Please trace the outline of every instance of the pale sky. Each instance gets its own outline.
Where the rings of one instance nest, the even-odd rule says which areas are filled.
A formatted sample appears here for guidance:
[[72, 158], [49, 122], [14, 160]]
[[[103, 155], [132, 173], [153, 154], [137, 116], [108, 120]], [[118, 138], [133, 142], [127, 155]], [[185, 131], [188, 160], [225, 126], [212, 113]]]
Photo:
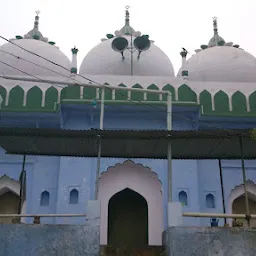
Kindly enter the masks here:
[[[99, 43], [101, 38], [105, 38], [107, 33], [113, 33], [124, 25], [125, 8], [126, 4], [130, 6], [130, 24], [136, 31], [140, 31], [144, 34], [148, 34], [153, 41], [166, 53], [172, 62], [177, 73], [181, 65], [181, 58], [179, 54], [181, 47], [185, 47], [190, 54], [194, 54], [194, 50], [200, 47], [201, 44], [207, 44], [213, 34], [212, 17], [217, 16], [218, 20], [219, 34], [224, 38], [226, 42], [233, 42], [240, 45], [243, 49], [256, 56], [256, 31], [255, 27], [256, 21], [256, 0], [177, 0], [160, 0], [156, 1], [144, 0], [110, 0], [106, 1], [100, 0], [89, 1], [81, 0], [9, 0], [7, 1], [1, 0], [0, 17], [0, 34], [8, 39], [13, 38], [17, 35], [25, 35], [33, 26], [34, 18], [36, 10], [40, 10], [40, 19], [39, 28], [43, 35], [53, 42], [71, 59], [71, 53], [70, 49], [75, 46], [79, 49], [78, 58], [79, 65], [86, 54], [95, 46]], [[1, 38], [0, 40], [1, 45], [5, 43]]]

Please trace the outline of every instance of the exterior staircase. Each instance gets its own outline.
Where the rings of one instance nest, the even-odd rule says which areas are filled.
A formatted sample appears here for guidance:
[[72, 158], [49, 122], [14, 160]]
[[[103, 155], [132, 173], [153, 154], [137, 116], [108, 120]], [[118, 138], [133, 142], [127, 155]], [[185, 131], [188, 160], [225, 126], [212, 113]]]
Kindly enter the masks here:
[[165, 255], [163, 246], [145, 246], [142, 248], [136, 248], [128, 247], [118, 248], [114, 246], [107, 245], [105, 246], [101, 246], [100, 255], [101, 256], [163, 256]]

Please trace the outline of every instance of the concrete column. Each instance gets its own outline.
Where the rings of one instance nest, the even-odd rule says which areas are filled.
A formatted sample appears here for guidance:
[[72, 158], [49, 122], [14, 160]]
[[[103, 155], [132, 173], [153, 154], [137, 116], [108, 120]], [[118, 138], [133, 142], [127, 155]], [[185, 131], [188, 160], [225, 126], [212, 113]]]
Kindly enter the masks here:
[[170, 227], [181, 226], [183, 221], [182, 212], [182, 204], [179, 202], [169, 202], [168, 205], [168, 227]]

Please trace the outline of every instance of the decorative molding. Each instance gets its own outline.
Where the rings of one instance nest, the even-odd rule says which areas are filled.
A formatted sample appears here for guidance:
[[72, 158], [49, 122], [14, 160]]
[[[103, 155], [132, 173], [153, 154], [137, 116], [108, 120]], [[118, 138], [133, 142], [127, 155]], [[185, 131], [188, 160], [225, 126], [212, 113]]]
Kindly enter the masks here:
[[149, 245], [162, 245], [162, 233], [164, 229], [164, 206], [162, 190], [162, 184], [157, 175], [148, 167], [146, 167], [141, 164], [137, 164], [130, 160], [122, 162], [108, 168], [107, 171], [102, 173], [99, 179], [99, 186], [98, 197], [101, 202], [100, 242], [102, 245], [107, 244], [108, 230], [108, 208], [109, 200], [117, 193], [127, 188], [131, 189], [139, 194], [147, 201], [148, 207], [148, 225]]
[[[228, 198], [228, 213], [232, 213], [232, 207], [234, 200], [238, 198], [243, 195], [244, 195], [244, 184], [239, 184], [232, 189]], [[250, 198], [254, 201], [256, 201], [256, 185], [253, 181], [249, 180], [246, 181], [246, 186], [248, 193], [249, 198]], [[233, 221], [229, 219], [228, 221], [230, 225], [232, 222]]]
[[17, 195], [18, 196], [20, 196], [20, 185], [19, 181], [15, 180], [11, 178], [5, 174], [1, 177], [0, 178], [0, 195], [1, 195], [9, 191]]

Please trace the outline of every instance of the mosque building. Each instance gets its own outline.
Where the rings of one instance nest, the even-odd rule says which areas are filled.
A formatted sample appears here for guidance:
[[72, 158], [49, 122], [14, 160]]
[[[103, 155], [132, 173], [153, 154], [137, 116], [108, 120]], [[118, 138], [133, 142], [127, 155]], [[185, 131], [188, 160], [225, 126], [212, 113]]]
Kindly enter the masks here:
[[[188, 60], [185, 48], [180, 52], [182, 64], [176, 76], [170, 59], [156, 44], [150, 36], [131, 28], [128, 8], [125, 15], [125, 24], [121, 29], [109, 34], [85, 56], [80, 67], [76, 66], [79, 51], [76, 47], [72, 48], [72, 61], [59, 49], [56, 43], [43, 36], [39, 29], [39, 12], [36, 16], [33, 29], [23, 36], [18, 35], [0, 46], [0, 76], [24, 77], [37, 78], [38, 82], [0, 78], [0, 127], [45, 128], [81, 130], [99, 129], [101, 91], [96, 88], [62, 85], [61, 81], [87, 81], [117, 88], [105, 90], [105, 106], [104, 129], [125, 130], [151, 130], [166, 129], [166, 96], [144, 92], [130, 92], [119, 90], [123, 87], [170, 91], [172, 95], [172, 124], [174, 130], [234, 129], [255, 128], [256, 124], [256, 58], [237, 44], [227, 41], [219, 35], [217, 19], [213, 18], [213, 36], [208, 43], [202, 44]], [[151, 245], [162, 245], [162, 231], [167, 227], [167, 160], [102, 158], [97, 197], [101, 201], [100, 240], [102, 245], [116, 243], [124, 238]], [[87, 201], [95, 198], [96, 171], [97, 159], [93, 158], [49, 156], [27, 156], [25, 168], [26, 172], [26, 199], [21, 206], [21, 213], [86, 213]], [[220, 175], [218, 160], [173, 160], [173, 176], [172, 199], [181, 203], [185, 212], [230, 213], [245, 213], [244, 194], [240, 160], [222, 160], [222, 175]], [[19, 178], [22, 167], [23, 156], [6, 154], [0, 147], [0, 214], [9, 213], [18, 213], [20, 205], [20, 183]], [[245, 162], [251, 213], [256, 214], [256, 163], [253, 159]], [[51, 224], [84, 224], [84, 218], [42, 218], [40, 222]], [[183, 218], [184, 226], [210, 226], [210, 218]], [[44, 83], [43, 80], [59, 80], [59, 84]], [[7, 218], [0, 218], [0, 222], [12, 222]], [[22, 220], [29, 223], [33, 222], [30, 218]], [[219, 225], [223, 225], [223, 220], [219, 220]], [[131, 227], [136, 227], [135, 233]]]

